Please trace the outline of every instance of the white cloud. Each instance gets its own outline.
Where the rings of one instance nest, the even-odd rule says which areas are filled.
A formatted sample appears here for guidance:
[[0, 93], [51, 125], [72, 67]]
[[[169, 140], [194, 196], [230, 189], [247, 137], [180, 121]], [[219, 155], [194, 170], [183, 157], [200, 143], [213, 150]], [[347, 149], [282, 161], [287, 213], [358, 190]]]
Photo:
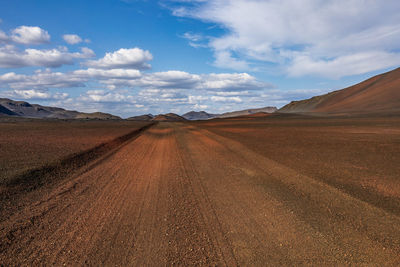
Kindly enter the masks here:
[[270, 84], [258, 81], [255, 77], [246, 73], [222, 73], [220, 74], [207, 74], [202, 76], [202, 83], [200, 88], [208, 90], [229, 91], [253, 90], [257, 90], [270, 88], [273, 86]]
[[211, 98], [210, 99], [215, 102], [235, 102], [239, 103], [243, 101], [242, 100], [240, 97], [234, 96], [229, 97], [221, 96], [211, 96]]
[[80, 43], [83, 41], [81, 37], [75, 34], [66, 34], [62, 36], [64, 37], [63, 38], [67, 43], [72, 45]]
[[381, 51], [367, 51], [369, 52], [354, 53], [354, 54], [337, 57], [331, 60], [313, 59], [311, 56], [301, 55], [295, 57], [292, 64], [288, 68], [289, 75], [294, 76], [302, 76], [311, 74], [331, 78], [338, 78], [351, 75], [366, 73], [378, 69], [382, 69], [398, 65], [400, 62], [400, 53], [389, 53]]
[[197, 110], [204, 110], [208, 108], [208, 105], [204, 105], [196, 104], [192, 107], [192, 109]]
[[231, 92], [233, 91], [229, 91], [225, 92], [223, 91], [221, 92], [216, 92], [215, 94], [219, 96], [239, 96], [239, 95], [243, 96], [250, 95], [249, 92], [250, 91], [238, 91], [234, 92], [236, 91]]
[[67, 64], [72, 65], [75, 59], [84, 59], [89, 58], [94, 56], [94, 52], [88, 48], [82, 48], [81, 52], [77, 52], [71, 53], [65, 47], [57, 48], [46, 50], [42, 50], [29, 48], [22, 51], [11, 45], [6, 45], [8, 46], [0, 47], [0, 67], [5, 68], [15, 68], [31, 66], [56, 67]]
[[139, 70], [131, 69], [100, 69], [88, 68], [64, 73], [60, 72], [42, 71], [38, 71], [34, 74], [30, 75], [18, 74], [12, 72], [0, 75], [0, 85], [12, 88], [28, 88], [32, 87], [37, 88], [41, 87], [46, 88], [81, 87], [90, 81], [96, 82], [105, 85], [110, 89], [127, 88], [133, 89], [138, 88], [145, 89], [149, 92], [156, 93], [160, 93], [160, 90], [168, 90], [177, 92], [183, 90], [210, 91], [216, 91], [219, 96], [235, 96], [247, 94], [249, 90], [260, 90], [272, 88], [270, 84], [259, 81], [253, 76], [246, 73], [236, 73], [204, 74], [199, 75], [180, 71], [171, 71], [142, 74]]
[[[193, 74], [181, 71], [167, 71], [165, 72], [145, 73], [140, 76], [129, 76], [125, 74], [118, 77], [116, 76], [105, 79], [101, 82], [113, 88], [126, 87], [137, 88], [135, 87], [154, 89], [171, 89], [194, 90], [208, 90], [227, 91], [258, 90], [270, 88], [273, 85], [259, 81], [253, 76], [246, 73], [240, 73], [200, 74]], [[74, 73], [88, 72], [87, 70], [83, 71], [77, 71]], [[96, 70], [96, 72], [100, 72], [100, 70]]]
[[85, 101], [102, 102], [129, 102], [134, 103], [134, 97], [130, 95], [118, 93], [119, 92], [111, 92], [104, 90], [90, 90], [85, 93], [85, 95], [81, 96], [81, 100]]
[[183, 36], [184, 38], [189, 40], [193, 42], [197, 42], [203, 40], [203, 36], [201, 34], [197, 34], [189, 32], [185, 32]]
[[199, 83], [201, 79], [199, 75], [195, 74], [191, 74], [186, 72], [180, 71], [167, 71], [165, 72], [160, 72], [150, 73], [143, 76], [138, 85], [146, 87], [164, 88], [179, 89], [185, 89], [194, 88]]
[[150, 69], [150, 63], [146, 63], [154, 58], [149, 51], [138, 48], [134, 48], [126, 49], [122, 48], [117, 51], [111, 53], [107, 53], [103, 58], [97, 60], [93, 60], [87, 61], [84, 65], [94, 68], [107, 69], [123, 68], [136, 69]]
[[77, 76], [89, 78], [106, 79], [136, 79], [141, 77], [142, 76], [140, 71], [135, 69], [110, 69], [108, 70], [100, 69], [89, 68], [84, 70], [83, 69], [79, 70], [73, 71], [73, 74]]
[[[214, 51], [216, 66], [238, 70], [251, 69], [253, 63], [274, 64], [293, 74], [293, 69], [301, 69], [300, 62], [304, 62], [305, 70], [295, 72], [304, 75], [321, 75], [334, 78], [355, 74], [354, 71], [346, 72], [340, 70], [360, 68], [363, 72], [375, 70], [398, 65], [398, 61], [388, 59], [387, 54], [398, 58], [400, 46], [400, 2], [396, 0], [381, 1], [369, 0], [333, 0], [329, 1], [311, 0], [300, 1], [296, 0], [288, 0], [284, 1], [276, 0], [263, 1], [257, 0], [210, 0], [208, 1], [190, 1], [186, 3], [181, 1], [172, 7], [174, 16], [189, 17], [216, 24], [224, 28], [226, 33], [210, 39], [208, 44]], [[310, 68], [308, 62], [303, 59], [312, 55], [311, 62], [318, 62], [325, 70], [321, 71], [317, 68]], [[371, 65], [371, 57], [376, 61]]]
[[55, 100], [60, 100], [67, 99], [69, 95], [66, 93], [51, 93], [47, 91], [31, 89], [27, 89], [29, 90], [18, 90], [6, 91], [3, 95], [10, 98], [25, 99], [36, 99]]
[[13, 72], [7, 73], [0, 76], [0, 86], [7, 87], [20, 90], [25, 89], [32, 89], [44, 90], [50, 88], [62, 88], [79, 87], [83, 87], [88, 80], [87, 78], [75, 77], [68, 74], [63, 73], [59, 72], [43, 71], [39, 71], [32, 75], [17, 74]]
[[0, 44], [9, 42], [10, 38], [2, 31], [0, 29]]
[[15, 42], [17, 43], [26, 44], [41, 44], [48, 43], [50, 40], [50, 36], [47, 31], [44, 30], [39, 27], [27, 26], [20, 26], [12, 31], [11, 39]]
[[181, 36], [189, 41], [189, 45], [195, 48], [199, 48], [200, 47], [204, 48], [208, 47], [208, 45], [204, 43], [205, 38], [206, 39], [203, 35], [196, 33], [187, 32], [185, 33]]
[[197, 103], [203, 101], [208, 100], [209, 98], [208, 96], [198, 95], [189, 95], [188, 98], [188, 103], [191, 104]]
[[241, 60], [233, 57], [230, 51], [223, 50], [219, 50], [214, 53], [215, 57], [215, 60], [214, 65], [221, 68], [226, 68], [236, 70], [249, 70], [250, 68], [249, 64], [245, 60]]

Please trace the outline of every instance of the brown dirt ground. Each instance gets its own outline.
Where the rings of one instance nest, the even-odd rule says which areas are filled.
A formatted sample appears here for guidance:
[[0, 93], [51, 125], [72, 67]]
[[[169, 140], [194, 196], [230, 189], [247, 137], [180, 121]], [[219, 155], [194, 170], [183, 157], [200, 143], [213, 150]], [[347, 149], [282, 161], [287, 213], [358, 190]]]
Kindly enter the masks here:
[[91, 148], [100, 144], [105, 143], [119, 136], [126, 134], [149, 123], [147, 122], [115, 121], [87, 121], [71, 120], [67, 121], [57, 120], [6, 120], [0, 121], [0, 184], [8, 181], [14, 177], [32, 169], [38, 168], [68, 156]]
[[[400, 262], [400, 219], [396, 204], [383, 203], [398, 199], [398, 192], [392, 186], [398, 186], [398, 119], [394, 118], [376, 121], [365, 119], [350, 120], [282, 119], [267, 118], [262, 121], [229, 121], [219, 120], [200, 123], [159, 123], [115, 152], [90, 164], [54, 186], [39, 188], [40, 192], [27, 192], [25, 197], [31, 201], [0, 222], [0, 263], [7, 265], [136, 265], [259, 265], [379, 265], [398, 266]], [[355, 189], [366, 181], [375, 181], [364, 175], [365, 167], [383, 186], [370, 191], [368, 186], [360, 193], [341, 187], [347, 180]], [[373, 198], [381, 194], [389, 196], [376, 203]], [[362, 194], [373, 196], [372, 200], [361, 198]], [[380, 167], [371, 166], [371, 160], [375, 164], [386, 164]]]

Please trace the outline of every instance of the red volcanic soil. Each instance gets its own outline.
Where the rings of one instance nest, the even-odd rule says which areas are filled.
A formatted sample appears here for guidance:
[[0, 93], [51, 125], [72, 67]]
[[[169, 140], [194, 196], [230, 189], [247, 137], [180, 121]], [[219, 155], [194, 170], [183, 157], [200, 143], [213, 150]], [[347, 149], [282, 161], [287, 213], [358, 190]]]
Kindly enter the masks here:
[[400, 262], [400, 166], [400, 118], [321, 118], [274, 115], [266, 117], [237, 120], [215, 120], [199, 122], [159, 123], [126, 142], [115, 151], [87, 164], [57, 183], [21, 193], [21, 197], [14, 202], [15, 211], [0, 215], [0, 263], [7, 265], [116, 265], [120, 266], [147, 265], [265, 266], [298, 265], [381, 265], [399, 266]]
[[297, 113], [306, 112], [331, 113], [385, 113], [389, 114], [393, 113], [400, 114], [400, 68], [394, 70], [371, 78], [353, 86], [327, 94], [300, 101], [294, 101], [280, 109], [279, 112], [293, 112]]
[[27, 171], [47, 165], [69, 156], [92, 148], [101, 144], [106, 143], [120, 136], [127, 134], [150, 123], [147, 122], [107, 121], [80, 121], [78, 120], [62, 121], [18, 119], [3, 119], [0, 123], [0, 185]]

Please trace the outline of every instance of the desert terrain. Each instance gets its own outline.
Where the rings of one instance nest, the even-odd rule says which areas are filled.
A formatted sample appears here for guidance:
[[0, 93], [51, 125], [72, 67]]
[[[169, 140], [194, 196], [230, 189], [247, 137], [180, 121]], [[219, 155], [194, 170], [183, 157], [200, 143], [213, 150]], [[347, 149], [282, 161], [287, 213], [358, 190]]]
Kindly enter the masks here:
[[398, 116], [320, 117], [289, 114], [257, 114], [235, 118], [193, 122], [159, 122], [135, 134], [81, 166], [69, 170], [67, 174], [53, 181], [51, 176], [34, 188], [21, 186], [15, 191], [15, 185], [5, 185], [2, 193], [13, 192], [10, 198], [2, 199], [1, 206], [14, 208], [0, 210], [0, 263], [7, 265], [114, 265], [118, 266], [169, 265], [377, 265], [400, 265], [400, 190], [399, 186], [400, 160], [400, 120]]
[[400, 266], [400, 1], [284, 0], [119, 0], [110, 1], [82, 0], [58, 1], [0, 0], [0, 267], [17, 266], [280, 266]]
[[55, 120], [37, 120], [10, 117], [0, 119], [0, 145], [2, 152], [0, 155], [0, 185], [23, 173], [32, 169], [37, 169], [68, 157], [73, 154], [77, 154], [113, 140], [114, 139], [127, 134], [149, 124], [148, 122], [114, 121]]

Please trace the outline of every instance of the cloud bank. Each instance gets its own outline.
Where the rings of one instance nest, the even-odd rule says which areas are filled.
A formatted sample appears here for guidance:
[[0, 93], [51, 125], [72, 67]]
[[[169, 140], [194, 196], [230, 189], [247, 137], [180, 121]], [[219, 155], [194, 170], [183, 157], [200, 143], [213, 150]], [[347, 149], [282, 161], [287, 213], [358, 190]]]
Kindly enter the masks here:
[[[264, 64], [274, 64], [289, 76], [298, 76], [312, 75], [333, 78], [338, 78], [391, 67], [399, 64], [400, 34], [400, 2], [395, 0], [380, 1], [370, 0], [330, 0], [326, 1], [314, 0], [299, 1], [295, 0], [270, 0], [266, 1], [254, 0], [206, 0], [202, 1], [173, 1], [170, 7], [175, 16], [191, 18], [218, 25], [225, 30], [225, 34], [209, 38], [208, 46], [213, 50], [216, 67], [245, 70], [251, 69], [253, 65]], [[191, 43], [197, 41], [195, 32], [187, 36]]]

